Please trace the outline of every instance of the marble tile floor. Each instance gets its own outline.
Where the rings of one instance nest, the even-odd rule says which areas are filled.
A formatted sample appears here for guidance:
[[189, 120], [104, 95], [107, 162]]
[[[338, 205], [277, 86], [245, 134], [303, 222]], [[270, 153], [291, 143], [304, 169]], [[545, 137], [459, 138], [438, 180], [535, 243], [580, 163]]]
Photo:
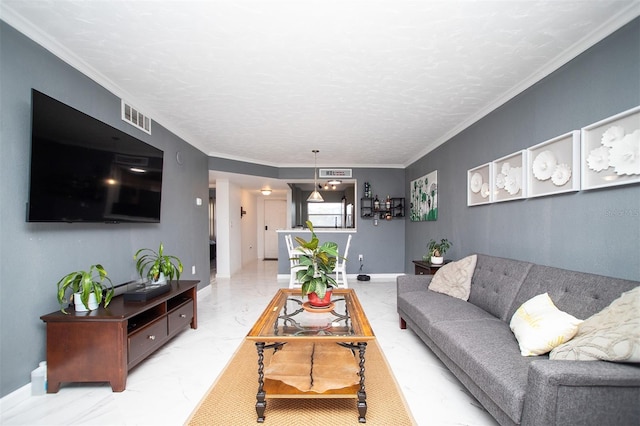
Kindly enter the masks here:
[[[184, 331], [129, 373], [126, 391], [114, 394], [107, 384], [64, 384], [58, 393], [31, 397], [29, 384], [0, 400], [0, 425], [182, 425], [231, 357], [278, 287], [285, 287], [289, 281], [277, 280], [277, 261], [255, 261], [244, 267], [242, 271], [230, 279], [211, 277], [211, 285], [199, 291], [198, 306], [198, 329]], [[399, 329], [396, 308], [395, 280], [374, 280], [367, 282], [349, 280], [350, 287], [355, 289], [414, 417], [419, 425], [493, 425], [497, 424], [419, 339], [412, 331]]]

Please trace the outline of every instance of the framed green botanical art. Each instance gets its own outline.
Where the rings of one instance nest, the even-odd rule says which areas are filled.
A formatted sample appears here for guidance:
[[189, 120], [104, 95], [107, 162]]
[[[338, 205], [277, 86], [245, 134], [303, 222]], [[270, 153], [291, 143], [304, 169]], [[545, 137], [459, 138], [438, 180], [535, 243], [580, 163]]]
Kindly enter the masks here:
[[437, 220], [438, 214], [438, 197], [437, 174], [437, 170], [412, 181], [410, 191], [411, 196], [410, 201], [410, 213], [411, 221], [433, 221]]

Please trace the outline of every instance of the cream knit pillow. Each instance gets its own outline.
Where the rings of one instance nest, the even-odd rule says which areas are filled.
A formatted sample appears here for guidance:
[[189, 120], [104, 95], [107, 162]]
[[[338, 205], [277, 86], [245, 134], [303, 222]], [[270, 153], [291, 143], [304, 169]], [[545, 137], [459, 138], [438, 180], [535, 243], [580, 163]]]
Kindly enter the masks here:
[[471, 281], [475, 268], [477, 260], [477, 255], [473, 254], [458, 261], [449, 263], [441, 267], [436, 273], [432, 279], [428, 288], [433, 291], [441, 293], [467, 301], [470, 294]]
[[575, 360], [598, 360], [632, 362], [640, 362], [640, 286], [632, 290], [624, 293], [607, 307], [584, 321], [579, 327], [576, 336], [568, 342], [553, 349], [550, 355], [550, 359]]

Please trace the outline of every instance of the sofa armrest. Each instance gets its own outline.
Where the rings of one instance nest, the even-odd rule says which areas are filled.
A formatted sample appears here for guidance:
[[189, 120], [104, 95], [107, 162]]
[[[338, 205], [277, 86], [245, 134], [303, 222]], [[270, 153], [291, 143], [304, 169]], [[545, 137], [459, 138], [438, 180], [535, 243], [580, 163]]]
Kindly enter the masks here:
[[556, 361], [545, 359], [533, 361], [529, 367], [528, 384], [521, 421], [522, 425], [591, 425], [614, 424], [640, 424], [640, 365], [623, 364], [600, 361]]
[[420, 290], [427, 290], [433, 275], [401, 275], [396, 278], [397, 284], [397, 294]]

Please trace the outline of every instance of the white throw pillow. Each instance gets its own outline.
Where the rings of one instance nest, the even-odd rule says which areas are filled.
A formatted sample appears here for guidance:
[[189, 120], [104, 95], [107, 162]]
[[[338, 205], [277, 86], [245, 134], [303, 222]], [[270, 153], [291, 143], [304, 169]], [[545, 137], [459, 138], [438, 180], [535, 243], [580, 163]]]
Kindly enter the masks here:
[[534, 356], [547, 353], [555, 347], [571, 339], [576, 333], [579, 325], [582, 321], [565, 312], [561, 311], [555, 306], [547, 292], [534, 297], [523, 304], [514, 314], [510, 322], [510, 327], [518, 342], [522, 356]]
[[576, 336], [570, 341], [553, 349], [550, 355], [550, 359], [565, 360], [598, 360], [632, 362], [640, 362], [640, 286], [632, 290], [624, 293], [607, 307], [584, 321], [579, 327]]
[[470, 295], [471, 281], [475, 268], [477, 260], [477, 255], [473, 254], [458, 261], [449, 263], [441, 267], [436, 273], [432, 279], [428, 288], [433, 291], [441, 293], [467, 301]]

